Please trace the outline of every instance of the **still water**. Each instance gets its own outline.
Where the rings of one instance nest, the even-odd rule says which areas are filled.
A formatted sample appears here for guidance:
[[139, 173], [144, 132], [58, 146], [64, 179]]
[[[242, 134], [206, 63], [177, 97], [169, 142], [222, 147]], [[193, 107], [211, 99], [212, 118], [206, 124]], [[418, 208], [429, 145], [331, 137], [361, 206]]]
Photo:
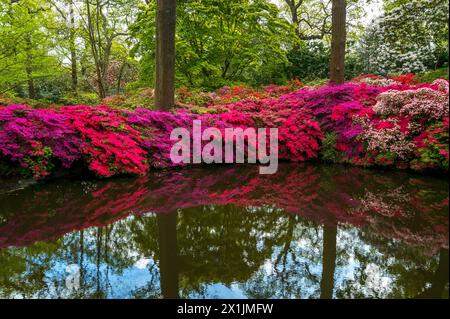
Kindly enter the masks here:
[[429, 177], [400, 172], [386, 172], [338, 166], [323, 166], [286, 164], [281, 166], [276, 176], [258, 175], [258, 167], [216, 167], [154, 173], [143, 178], [104, 180], [62, 180], [32, 185], [0, 182], [0, 298], [310, 298], [448, 298], [449, 257], [448, 237], [449, 184], [447, 178]]

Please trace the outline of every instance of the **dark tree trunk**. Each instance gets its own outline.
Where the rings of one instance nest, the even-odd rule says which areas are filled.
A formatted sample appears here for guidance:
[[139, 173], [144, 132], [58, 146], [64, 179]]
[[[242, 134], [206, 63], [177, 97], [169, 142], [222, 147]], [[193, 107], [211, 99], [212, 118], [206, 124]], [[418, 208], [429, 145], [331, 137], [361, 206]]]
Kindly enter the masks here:
[[92, 54], [94, 61], [97, 80], [97, 88], [99, 97], [102, 99], [106, 97], [106, 89], [104, 81], [104, 73], [108, 65], [106, 60], [102, 51], [102, 47], [100, 37], [100, 26], [98, 21], [101, 14], [99, 5], [98, 0], [95, 7], [96, 13], [95, 17], [92, 13], [90, 0], [86, 0], [85, 3], [86, 6], [87, 26], [89, 37], [89, 44], [91, 48]]
[[28, 34], [26, 38], [26, 64], [25, 69], [27, 77], [28, 91], [28, 96], [31, 100], [36, 98], [36, 91], [34, 83], [33, 74], [33, 61], [32, 46], [32, 42], [31, 35]]
[[70, 44], [71, 66], [71, 85], [72, 91], [76, 96], [78, 87], [77, 66], [77, 56], [76, 51], [75, 36], [75, 20], [74, 15], [73, 4], [71, 1], [70, 6]]
[[304, 1], [300, 1], [300, 2], [296, 4], [295, 1], [291, 0], [285, 0], [285, 1], [288, 6], [291, 13], [292, 18], [292, 22], [294, 29], [295, 34], [297, 38], [295, 39], [294, 44], [294, 49], [297, 49], [299, 46], [299, 40], [301, 40], [301, 35], [299, 31], [299, 23], [300, 23], [298, 15], [298, 9]]
[[78, 87], [77, 65], [77, 58], [75, 48], [71, 48], [71, 86], [72, 92], [76, 95], [77, 95]]
[[126, 62], [123, 62], [119, 70], [119, 71], [117, 82], [116, 89], [116, 93], [118, 96], [121, 92], [122, 79], [124, 71], [126, 66]]
[[332, 226], [324, 226], [323, 231], [323, 242], [322, 271], [321, 288], [321, 292], [320, 299], [332, 299], [333, 295], [334, 285], [334, 276], [336, 260], [336, 249], [337, 225]]
[[330, 73], [330, 81], [336, 84], [340, 84], [344, 83], [345, 79], [345, 60], [346, 38], [346, 0], [332, 0], [332, 39], [331, 50]]
[[26, 70], [27, 75], [28, 81], [27, 79], [28, 87], [28, 97], [31, 99], [36, 99], [36, 92], [34, 84], [34, 80], [32, 76], [32, 72], [31, 67], [28, 67], [27, 65]]
[[157, 0], [157, 15], [156, 20], [157, 30], [156, 34], [157, 38], [156, 59], [156, 74], [155, 97], [155, 105], [157, 109], [164, 110], [168, 110], [174, 107], [175, 103], [175, 42], [176, 20], [176, 0]]
[[431, 282], [431, 286], [416, 298], [423, 299], [439, 299], [443, 298], [443, 294], [446, 286], [449, 282], [449, 249], [441, 249], [439, 257], [439, 262], [438, 267], [435, 273]]
[[160, 284], [163, 297], [169, 299], [179, 299], [178, 266], [177, 231], [176, 227], [177, 223], [177, 213], [163, 214], [158, 214], [157, 218], [159, 233], [160, 277]]

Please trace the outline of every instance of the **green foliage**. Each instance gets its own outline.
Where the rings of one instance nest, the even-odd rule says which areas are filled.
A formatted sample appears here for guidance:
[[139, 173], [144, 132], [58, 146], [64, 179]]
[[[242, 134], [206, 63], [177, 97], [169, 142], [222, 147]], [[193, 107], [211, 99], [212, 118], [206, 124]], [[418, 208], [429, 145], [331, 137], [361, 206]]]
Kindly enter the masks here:
[[[329, 79], [330, 47], [323, 42], [313, 41], [294, 48], [288, 53], [288, 59], [290, 63], [287, 69], [287, 74], [288, 78], [298, 78], [305, 82], [314, 81], [321, 79]], [[348, 53], [346, 57], [345, 75], [347, 79], [351, 79], [361, 74], [363, 71], [362, 63], [357, 55], [353, 53]]]
[[59, 105], [96, 105], [100, 102], [96, 93], [83, 92], [79, 92], [76, 96], [72, 95], [67, 95], [63, 96], [57, 100]]
[[58, 59], [49, 53], [56, 47], [51, 35], [54, 31], [54, 17], [52, 13], [49, 9], [48, 2], [41, 0], [22, 0], [18, 2], [13, 2], [5, 0], [0, 0], [0, 92], [3, 93], [10, 91], [23, 92], [25, 96], [35, 98], [37, 87], [33, 88], [34, 82], [50, 77], [58, 76], [62, 70]]
[[447, 68], [442, 68], [440, 69], [434, 70], [423, 73], [417, 75], [417, 81], [420, 83], [431, 83], [438, 79], [449, 79], [449, 69]]
[[[102, 96], [110, 97], [113, 103], [125, 108], [152, 107], [153, 99], [144, 88], [154, 87], [156, 32], [156, 1], [128, 0], [103, 0], [93, 1], [71, 0], [0, 0], [0, 105], [11, 103], [29, 104], [38, 107], [67, 104], [97, 104]], [[331, 9], [330, 1], [316, 0], [297, 0], [289, 2], [279, 1], [277, 6], [272, 0], [177, 0], [176, 83], [178, 88], [187, 87], [191, 91], [211, 91], [224, 86], [243, 85], [255, 87], [270, 84], [282, 85], [295, 78], [312, 85], [324, 84], [329, 76]], [[384, 1], [386, 13], [369, 28], [362, 25], [365, 1], [349, 0], [347, 4], [348, 32], [345, 78], [350, 79], [365, 73], [393, 73], [416, 72], [448, 66], [448, 8], [445, 0], [388, 0]], [[449, 75], [435, 71], [421, 75], [426, 83]], [[192, 104], [205, 105], [210, 97], [194, 93]], [[383, 32], [374, 33], [374, 26], [381, 27]], [[297, 9], [297, 24], [292, 9]]]
[[8, 177], [17, 175], [17, 167], [13, 165], [5, 159], [4, 158], [0, 158], [0, 176], [4, 177]]
[[149, 88], [144, 88], [122, 95], [116, 95], [108, 97], [102, 100], [102, 104], [109, 106], [114, 108], [121, 109], [133, 110], [137, 108], [145, 108], [150, 109], [154, 108], [154, 93], [153, 89]]
[[[177, 2], [177, 33], [176, 48], [177, 52], [176, 63], [178, 85], [212, 89], [240, 81], [255, 84], [274, 82], [282, 82], [285, 78], [283, 70], [286, 60], [286, 54], [283, 44], [289, 37], [289, 27], [285, 19], [279, 18], [279, 12], [276, 6], [264, 0], [217, 1], [213, 0], [199, 1], [185, 1]], [[141, 7], [136, 22], [131, 28], [133, 35], [138, 41], [133, 51], [135, 55], [141, 56], [141, 77], [148, 83], [153, 83], [154, 77], [155, 42], [155, 16], [156, 4], [151, 1], [148, 5]]]
[[321, 42], [311, 42], [311, 43], [302, 45], [291, 50], [288, 55], [288, 59], [290, 63], [288, 70], [290, 78], [298, 78], [304, 81], [309, 81], [319, 79], [328, 78], [329, 72], [329, 67], [330, 49]]
[[336, 149], [337, 135], [337, 134], [333, 132], [331, 133], [326, 133], [324, 138], [322, 142], [321, 155], [323, 161], [328, 162], [339, 162], [342, 157], [342, 152], [341, 152]]
[[321, 79], [317, 79], [305, 82], [305, 86], [321, 86], [326, 84], [330, 81], [329, 80], [328, 78], [323, 78]]

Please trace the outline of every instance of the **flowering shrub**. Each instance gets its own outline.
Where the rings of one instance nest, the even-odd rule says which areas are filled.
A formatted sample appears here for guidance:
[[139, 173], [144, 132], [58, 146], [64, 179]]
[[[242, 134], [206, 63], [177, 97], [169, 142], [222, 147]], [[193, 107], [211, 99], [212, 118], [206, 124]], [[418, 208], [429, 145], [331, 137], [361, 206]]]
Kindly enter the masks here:
[[288, 117], [279, 130], [280, 151], [279, 156], [282, 159], [288, 159], [294, 161], [303, 161], [317, 157], [320, 150], [320, 143], [323, 138], [323, 134], [319, 125], [308, 112], [298, 112], [292, 116]]
[[281, 97], [280, 99], [265, 99], [257, 101], [247, 100], [232, 104], [219, 106], [224, 112], [219, 115], [221, 120], [236, 127], [248, 128], [249, 127], [270, 127], [279, 129], [279, 155], [280, 159], [296, 161], [303, 161], [316, 158], [320, 150], [320, 145], [323, 138], [323, 134], [319, 124], [316, 120], [312, 111], [305, 108], [301, 108], [302, 100], [293, 93]]
[[170, 134], [172, 130], [178, 127], [183, 127], [187, 128], [192, 126], [192, 121], [198, 117], [187, 113], [181, 113], [175, 114], [167, 112], [153, 111], [146, 109], [137, 109], [135, 112], [130, 114], [127, 119], [127, 123], [140, 132], [142, 137], [141, 146], [146, 152], [151, 166], [161, 168], [174, 166], [170, 158], [170, 150], [174, 142], [170, 140]]
[[438, 122], [432, 125], [424, 132], [414, 139], [415, 144], [417, 159], [412, 162], [413, 167], [417, 169], [431, 168], [436, 167], [448, 170], [449, 168], [449, 118], [447, 115], [442, 122]]
[[360, 135], [359, 138], [365, 142], [367, 152], [376, 159], [375, 163], [382, 165], [392, 165], [396, 159], [404, 160], [408, 160], [413, 153], [415, 148], [415, 146], [413, 142], [409, 140], [407, 125], [403, 122], [399, 123], [397, 119], [389, 119], [371, 123], [366, 120], [359, 119], [359, 123], [361, 123], [363, 130]]
[[69, 117], [72, 125], [79, 133], [82, 139], [80, 147], [90, 169], [98, 175], [107, 177], [116, 174], [125, 174], [129, 173], [140, 174], [146, 173], [148, 166], [146, 162], [146, 153], [140, 146], [142, 142], [139, 132], [131, 127], [126, 121], [126, 117], [119, 114], [119, 112], [106, 107], [72, 106], [64, 107], [60, 110]]
[[[204, 108], [205, 112], [193, 112], [193, 108], [179, 108], [171, 112], [161, 112], [139, 107], [131, 111], [114, 109], [107, 106], [69, 106], [51, 109], [36, 109], [22, 105], [12, 105], [0, 108], [0, 155], [3, 168], [15, 164], [26, 173], [38, 178], [47, 176], [56, 168], [70, 168], [77, 159], [92, 172], [99, 176], [109, 177], [118, 174], [145, 174], [150, 167], [163, 168], [175, 166], [170, 157], [170, 151], [175, 142], [170, 140], [172, 130], [180, 127], [192, 131], [192, 120], [201, 120], [203, 130], [209, 127], [217, 127], [223, 136], [225, 128], [279, 128], [279, 158], [283, 160], [296, 161], [314, 160], [320, 158], [327, 161], [348, 162], [358, 165], [393, 165], [406, 168], [448, 170], [448, 148], [449, 84], [447, 80], [438, 80], [430, 84], [412, 85], [412, 76], [398, 77], [388, 86], [369, 85], [365, 79], [385, 80], [376, 76], [369, 75], [342, 85], [327, 85], [320, 87], [303, 87], [290, 93], [288, 87], [270, 86], [256, 93], [245, 87], [224, 88], [215, 93], [224, 102], [239, 96], [238, 102], [222, 104], [211, 104]], [[248, 93], [251, 98], [242, 98]], [[289, 92], [277, 97], [282, 92]], [[260, 93], [263, 98], [256, 98]]]
[[366, 71], [382, 75], [398, 73], [422, 72], [438, 64], [440, 52], [448, 52], [446, 41], [448, 37], [448, 28], [449, 10], [448, 1], [440, 0], [411, 0], [409, 1], [394, 1], [399, 4], [389, 10], [385, 10], [384, 14], [372, 22], [366, 29], [360, 40], [359, 52], [364, 62]]
[[436, 90], [429, 87], [425, 87], [414, 90], [415, 89], [400, 91], [388, 91], [380, 94], [377, 98], [378, 102], [374, 107], [374, 111], [384, 116], [399, 115], [406, 116], [417, 121], [428, 120], [432, 119], [437, 120], [445, 116], [448, 116], [449, 111], [448, 88], [448, 82], [446, 87], [441, 82], [432, 83], [440, 89]]
[[70, 167], [74, 161], [81, 157], [81, 153], [79, 148], [81, 141], [74, 128], [69, 123], [69, 119], [66, 115], [61, 114], [49, 109], [32, 109], [31, 107], [22, 105], [11, 105], [7, 107], [0, 108], [0, 155], [14, 162], [18, 163], [21, 167], [26, 169], [36, 177], [40, 177], [47, 176], [54, 165], [53, 161], [57, 159], [61, 162], [62, 166], [66, 168]]
[[[365, 143], [366, 151], [364, 155], [366, 164], [369, 157], [374, 164], [383, 165], [403, 164], [411, 162], [411, 167], [416, 169], [433, 168], [448, 169], [445, 163], [446, 139], [448, 142], [448, 133], [445, 129], [445, 118], [448, 118], [448, 81], [437, 80], [430, 86], [407, 87], [403, 90], [389, 90], [378, 95], [376, 104], [373, 108], [377, 116], [355, 118], [354, 122], [360, 125], [363, 129], [358, 138]], [[438, 139], [433, 137], [434, 133], [438, 135]], [[435, 131], [436, 126], [440, 127]]]
[[374, 75], [363, 75], [352, 79], [352, 82], [357, 83], [364, 83], [371, 86], [382, 86], [380, 87], [393, 85], [401, 83], [406, 84], [411, 84], [409, 83], [404, 83], [400, 81], [396, 81], [394, 78], [390, 79], [384, 78], [380, 76]]
[[399, 83], [405, 84], [412, 85], [417, 83], [417, 80], [415, 74], [411, 73], [406, 73], [408, 74], [401, 74], [396, 76], [392, 76], [391, 79], [392, 80]]

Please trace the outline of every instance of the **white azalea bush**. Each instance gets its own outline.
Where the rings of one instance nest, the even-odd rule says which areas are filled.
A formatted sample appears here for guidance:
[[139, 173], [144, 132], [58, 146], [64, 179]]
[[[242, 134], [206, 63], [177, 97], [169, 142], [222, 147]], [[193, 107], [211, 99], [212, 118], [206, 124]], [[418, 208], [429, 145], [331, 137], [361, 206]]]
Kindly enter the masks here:
[[360, 43], [360, 54], [365, 64], [367, 73], [374, 73], [383, 75], [401, 73], [416, 73], [423, 72], [432, 67], [438, 62], [438, 52], [448, 51], [448, 23], [449, 9], [447, 0], [413, 0], [405, 3], [387, 12], [370, 26], [366, 31]]

